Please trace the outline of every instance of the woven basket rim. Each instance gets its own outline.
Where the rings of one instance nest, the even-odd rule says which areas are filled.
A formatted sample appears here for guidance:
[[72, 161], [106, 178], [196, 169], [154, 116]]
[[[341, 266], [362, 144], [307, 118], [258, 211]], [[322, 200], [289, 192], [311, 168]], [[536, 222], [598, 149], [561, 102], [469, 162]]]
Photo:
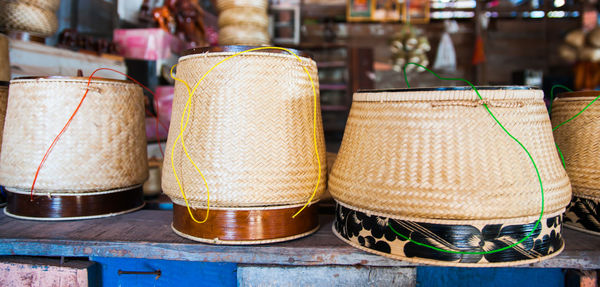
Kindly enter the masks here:
[[[353, 102], [431, 102], [454, 101], [481, 101], [474, 89], [469, 86], [459, 86], [457, 87], [412, 88], [389, 89], [379, 90], [360, 90], [354, 93], [353, 98]], [[476, 86], [484, 101], [490, 100], [497, 101], [505, 100], [510, 101], [518, 100], [522, 101], [527, 100], [538, 100], [543, 98], [543, 93], [540, 88], [527, 86]]]
[[[360, 89], [355, 93], [368, 93], [391, 92], [407, 92], [430, 91], [456, 91], [473, 90], [471, 86], [442, 86], [438, 87], [428, 87], [406, 88], [378, 89], [370, 89], [366, 90]], [[508, 85], [506, 86], [474, 86], [478, 90], [541, 90], [540, 88], [532, 86], [522, 86], [514, 85], [512, 86]]]
[[[251, 49], [255, 48], [268, 47], [268, 46], [240, 45], [223, 45], [219, 46], [197, 47], [186, 50], [182, 53], [181, 57], [197, 54], [209, 53], [214, 52], [235, 52], [233, 53], [242, 52]], [[288, 51], [276, 49], [264, 49], [262, 50], [257, 50], [252, 52], [283, 54], [289, 55]], [[308, 53], [303, 51], [291, 48], [284, 48], [290, 51], [301, 57], [310, 58], [312, 59]]]
[[594, 90], [586, 90], [582, 91], [575, 91], [559, 93], [556, 97], [556, 101], [557, 100], [561, 98], [579, 98], [583, 99], [596, 98], [599, 94], [600, 96], [600, 91]]
[[[89, 77], [80, 77], [58, 76], [29, 76], [25, 77], [18, 77], [11, 80], [10, 83], [22, 83], [43, 81], [46, 82], [55, 81], [78, 82], [83, 82], [87, 84]], [[98, 77], [94, 77], [91, 79], [91, 83], [103, 82], [106, 83], [135, 84], [135, 83], [129, 80], [123, 80], [106, 78]]]

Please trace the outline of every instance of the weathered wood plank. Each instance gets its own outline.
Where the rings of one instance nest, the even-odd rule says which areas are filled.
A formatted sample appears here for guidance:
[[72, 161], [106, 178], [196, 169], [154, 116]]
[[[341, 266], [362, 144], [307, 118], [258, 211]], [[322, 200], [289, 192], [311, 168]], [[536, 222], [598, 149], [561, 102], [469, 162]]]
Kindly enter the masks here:
[[337, 266], [309, 267], [258, 266], [239, 266], [237, 272], [238, 286], [242, 287], [263, 286], [359, 286], [386, 286], [409, 287], [416, 286], [416, 268], [388, 267]]
[[[0, 214], [0, 255], [67, 256], [88, 256], [137, 258], [254, 264], [297, 265], [357, 265], [398, 267], [416, 265], [410, 263], [373, 255], [348, 246], [331, 233], [332, 216], [320, 216], [321, 229], [310, 237], [278, 244], [251, 246], [218, 246], [197, 243], [180, 237], [172, 232], [170, 227], [171, 211], [143, 210], [137, 212], [110, 218], [80, 221], [62, 222], [40, 222], [16, 220]], [[566, 229], [564, 233], [567, 243], [566, 250], [556, 258], [521, 267], [543, 267], [585, 269], [600, 269], [600, 238], [584, 233]]]

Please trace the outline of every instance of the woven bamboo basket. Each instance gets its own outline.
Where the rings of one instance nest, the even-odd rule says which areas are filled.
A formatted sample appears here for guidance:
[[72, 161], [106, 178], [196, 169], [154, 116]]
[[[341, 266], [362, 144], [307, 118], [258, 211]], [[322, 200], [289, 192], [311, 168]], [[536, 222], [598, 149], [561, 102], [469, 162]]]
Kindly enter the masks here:
[[9, 55], [9, 44], [8, 37], [2, 34], [0, 34], [0, 81], [9, 81], [11, 76], [10, 68]]
[[141, 88], [131, 82], [95, 78], [91, 82], [87, 96], [77, 113], [50, 153], [39, 172], [32, 197], [30, 192], [37, 169], [47, 149], [64, 126], [79, 103], [86, 90], [88, 78], [78, 77], [45, 77], [41, 78], [22, 78], [11, 81], [2, 148], [0, 158], [0, 184], [6, 187], [8, 194], [8, 204], [5, 213], [18, 218], [49, 220], [82, 219], [114, 215], [138, 209], [143, 206], [142, 184], [148, 176], [143, 94]]
[[[557, 128], [554, 132], [556, 143], [563, 153], [566, 167], [573, 189], [573, 197], [565, 215], [565, 226], [600, 236], [600, 106], [596, 101], [576, 118]], [[553, 104], [552, 113], [552, 123], [555, 127], [573, 117], [581, 111], [600, 94], [598, 91], [583, 91], [560, 94]]]
[[[4, 125], [4, 121], [6, 113], [6, 108], [8, 97], [8, 88], [9, 82], [4, 81], [0, 81], [0, 144], [2, 141], [3, 129]], [[0, 207], [3, 207], [6, 203], [6, 198], [4, 197], [4, 193], [0, 192]]]
[[13, 31], [26, 32], [39, 37], [45, 37], [50, 36], [56, 32], [58, 28], [58, 21], [54, 11], [45, 10], [35, 6], [25, 3], [0, 0], [0, 31]]
[[252, 8], [259, 9], [265, 11], [268, 9], [268, 0], [217, 0], [216, 5], [217, 9], [222, 12], [228, 9], [244, 7], [245, 8]]
[[259, 28], [255, 26], [233, 25], [229, 25], [225, 27], [220, 29], [219, 36], [219, 45], [268, 45], [270, 42], [269, 35], [267, 29]]
[[232, 8], [223, 11], [219, 14], [218, 23], [218, 27], [225, 27], [230, 25], [247, 26], [257, 27], [259, 29], [268, 29], [268, 13], [264, 10], [253, 8]]
[[[329, 190], [337, 203], [334, 233], [347, 243], [366, 251], [407, 261], [450, 266], [504, 266], [536, 262], [556, 255], [563, 250], [564, 242], [561, 236], [561, 215], [570, 199], [571, 193], [569, 181], [554, 147], [553, 137], [541, 90], [524, 87], [482, 87], [478, 89], [484, 101], [480, 100], [470, 87], [411, 89], [379, 91], [367, 91], [355, 93], [342, 144], [329, 178]], [[539, 169], [544, 191], [544, 210], [541, 222], [536, 226], [541, 211], [542, 195], [535, 169], [524, 150], [504, 132], [487, 112], [483, 105], [487, 105], [504, 127], [527, 148]], [[493, 251], [516, 243], [531, 234], [525, 241], [503, 251]], [[453, 252], [480, 252], [480, 254], [462, 254]], [[423, 244], [444, 250], [440, 251], [419, 244]]]
[[4, 1], [9, 1], [23, 3], [35, 6], [41, 9], [53, 12], [55, 12], [59, 9], [60, 5], [60, 0], [1, 0]]
[[[325, 189], [326, 179], [326, 161], [319, 103], [317, 98], [317, 115], [314, 114], [314, 98], [310, 80], [303, 67], [308, 69], [318, 92], [318, 76], [315, 62], [301, 55], [301, 64], [297, 58], [279, 50], [260, 50], [244, 53], [219, 65], [206, 76], [191, 99], [189, 124], [183, 135], [186, 149], [207, 180], [208, 193], [203, 180], [183, 151], [181, 140], [173, 147], [181, 131], [180, 124], [185, 103], [189, 99], [186, 87], [180, 82], [176, 82], [172, 116], [165, 156], [167, 163], [163, 166], [162, 189], [174, 202], [173, 230], [180, 235], [198, 241], [217, 244], [258, 244], [289, 240], [310, 234], [318, 229], [316, 202]], [[188, 83], [190, 90], [211, 67], [233, 54], [251, 48], [242, 46], [226, 46], [190, 50], [179, 60], [176, 77]], [[195, 223], [188, 213], [185, 200], [173, 172], [176, 171], [192, 213], [197, 220], [204, 219], [209, 208], [206, 223]], [[291, 217], [309, 201], [321, 173], [318, 188], [311, 204], [296, 217]], [[319, 170], [313, 140], [313, 116], [316, 116], [315, 133], [321, 169]], [[173, 165], [167, 162], [173, 157]]]

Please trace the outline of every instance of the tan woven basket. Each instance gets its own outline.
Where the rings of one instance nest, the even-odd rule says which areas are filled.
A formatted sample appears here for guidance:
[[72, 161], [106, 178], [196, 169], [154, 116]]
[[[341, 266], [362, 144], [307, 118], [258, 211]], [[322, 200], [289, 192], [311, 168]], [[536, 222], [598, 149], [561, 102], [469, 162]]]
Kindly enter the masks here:
[[260, 28], [255, 26], [237, 25], [228, 25], [228, 26], [221, 28], [219, 32], [219, 45], [268, 45], [270, 42], [269, 34], [266, 28]]
[[[144, 119], [144, 107], [142, 89], [131, 82], [93, 79], [87, 97], [71, 123], [47, 158], [36, 182], [35, 194], [45, 194], [54, 192], [75, 194], [116, 189], [142, 184], [148, 176]], [[12, 81], [10, 87], [11, 96], [8, 104], [0, 167], [0, 184], [16, 191], [20, 190], [27, 191], [31, 188], [36, 171], [48, 147], [74, 111], [86, 90], [87, 78], [50, 77], [34, 79], [17, 79]]]
[[0, 31], [19, 31], [31, 33], [33, 35], [43, 37], [49, 36], [55, 33], [58, 28], [58, 21], [56, 16], [53, 11], [45, 10], [29, 4], [0, 0]]
[[219, 17], [218, 22], [219, 27], [223, 28], [229, 25], [250, 26], [254, 26], [263, 29], [268, 29], [268, 16], [265, 10], [258, 9], [252, 8], [232, 8], [224, 11], [220, 13]]
[[[321, 176], [313, 203], [317, 201], [325, 189], [326, 179], [326, 157], [320, 109], [317, 105], [315, 133], [321, 167], [319, 171], [313, 139], [314, 98], [310, 80], [303, 67], [309, 70], [318, 94], [318, 77], [316, 63], [308, 58], [302, 57], [300, 63], [297, 58], [279, 50], [262, 50], [243, 54], [224, 62], [212, 70], [198, 87], [191, 100], [190, 122], [183, 136], [186, 148], [206, 179], [210, 193], [210, 216], [207, 223], [184, 226], [185, 222], [191, 221], [185, 209], [186, 205], [169, 161], [173, 157], [175, 169], [192, 208], [202, 210], [206, 208], [208, 195], [204, 182], [184, 153], [180, 140], [172, 153], [173, 145], [181, 130], [180, 123], [184, 106], [189, 97], [186, 88], [181, 82], [176, 82], [172, 118], [165, 155], [167, 164], [163, 167], [162, 186], [164, 191], [183, 212], [174, 216], [174, 228], [178, 234], [189, 234], [188, 238], [211, 243], [247, 244], [272, 242], [292, 239], [312, 233], [318, 225], [315, 209], [303, 212], [307, 219], [294, 219], [290, 216], [300, 209], [312, 195], [320, 172]], [[210, 68], [238, 51], [244, 51], [250, 47], [229, 46], [195, 50], [188, 55], [180, 58], [177, 68], [177, 77], [193, 87]], [[228, 230], [221, 235], [213, 233], [220, 224], [227, 224], [219, 219], [224, 212], [241, 213], [251, 211], [253, 215], [262, 214], [255, 221], [245, 215], [227, 215], [240, 218], [223, 227]], [[313, 223], [285, 234], [280, 234], [267, 237], [269, 230], [283, 230], [308, 220]], [[277, 217], [283, 222], [276, 223], [264, 221]], [[252, 231], [244, 238], [247, 229]], [[283, 212], [278, 215], [273, 215], [278, 210]]]
[[[386, 236], [395, 237], [386, 224], [393, 221], [397, 229], [408, 226], [405, 232], [417, 232], [420, 227], [426, 244], [441, 244], [449, 250], [461, 250], [450, 241], [427, 237], [440, 229], [449, 234], [466, 232], [463, 225], [471, 225], [483, 234], [487, 224], [514, 224], [526, 226], [540, 217], [542, 197], [535, 170], [525, 151], [503, 131], [481, 105], [485, 102], [504, 127], [528, 149], [538, 167], [544, 188], [544, 219], [558, 219], [571, 198], [569, 181], [555, 149], [549, 120], [540, 90], [521, 87], [483, 87], [478, 90], [485, 101], [481, 101], [470, 87], [414, 89], [365, 92], [355, 94], [341, 147], [329, 178], [329, 190], [338, 203], [338, 222], [352, 221], [352, 216], [358, 216], [355, 222], [366, 216], [379, 223]], [[431, 248], [414, 255], [412, 248], [402, 249], [399, 242], [389, 243], [393, 251], [376, 249], [393, 257], [435, 264], [507, 265], [539, 260], [552, 255], [563, 245], [554, 248], [550, 254], [533, 253], [527, 258], [512, 259], [513, 263], [495, 262], [493, 258], [478, 259], [474, 261], [436, 254]], [[361, 241], [350, 232], [343, 233], [343, 225], [336, 225], [338, 237], [367, 249], [374, 248], [374, 242]], [[364, 232], [373, 227], [363, 222]], [[344, 212], [355, 212], [350, 218]]]
[[[600, 105], [597, 101], [575, 118], [553, 131], [557, 146], [562, 150], [567, 171], [572, 184], [574, 197], [568, 209], [565, 221], [567, 226], [586, 230], [600, 235], [600, 196]], [[583, 91], [560, 94], [553, 104], [552, 113], [552, 125], [555, 127], [573, 117], [581, 111], [600, 94], [600, 91]]]
[[[8, 0], [8, 1], [23, 3], [35, 6], [42, 9], [52, 12], [56, 12], [59, 9], [61, 0]], [[7, 1], [7, 0], [3, 0], [3, 1]]]
[[11, 76], [10, 68], [9, 55], [9, 42], [8, 37], [2, 34], [0, 34], [0, 81], [9, 81]]
[[217, 0], [216, 6], [219, 11], [222, 12], [228, 9], [244, 7], [249, 8], [253, 8], [260, 9], [264, 11], [268, 9], [268, 0]]

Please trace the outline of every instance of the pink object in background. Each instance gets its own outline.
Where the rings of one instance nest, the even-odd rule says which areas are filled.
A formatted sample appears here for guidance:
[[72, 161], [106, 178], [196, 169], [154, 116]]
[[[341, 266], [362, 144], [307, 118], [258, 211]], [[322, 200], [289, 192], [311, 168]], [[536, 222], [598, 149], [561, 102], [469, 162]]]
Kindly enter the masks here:
[[127, 58], [147, 60], [156, 60], [168, 58], [171, 56], [171, 51], [178, 52], [184, 47], [177, 38], [173, 36], [161, 29], [157, 28], [149, 28], [145, 29], [118, 29], [114, 30], [114, 42], [118, 45], [121, 55]]
[[[167, 138], [168, 133], [168, 129], [170, 122], [174, 92], [174, 86], [158, 86], [155, 92], [156, 98], [155, 100], [159, 110], [159, 120], [160, 122], [158, 130], [158, 139], [163, 140]], [[148, 141], [156, 141], [157, 139], [156, 118], [146, 118], [146, 134]], [[164, 130], [166, 126], [167, 130]]]

